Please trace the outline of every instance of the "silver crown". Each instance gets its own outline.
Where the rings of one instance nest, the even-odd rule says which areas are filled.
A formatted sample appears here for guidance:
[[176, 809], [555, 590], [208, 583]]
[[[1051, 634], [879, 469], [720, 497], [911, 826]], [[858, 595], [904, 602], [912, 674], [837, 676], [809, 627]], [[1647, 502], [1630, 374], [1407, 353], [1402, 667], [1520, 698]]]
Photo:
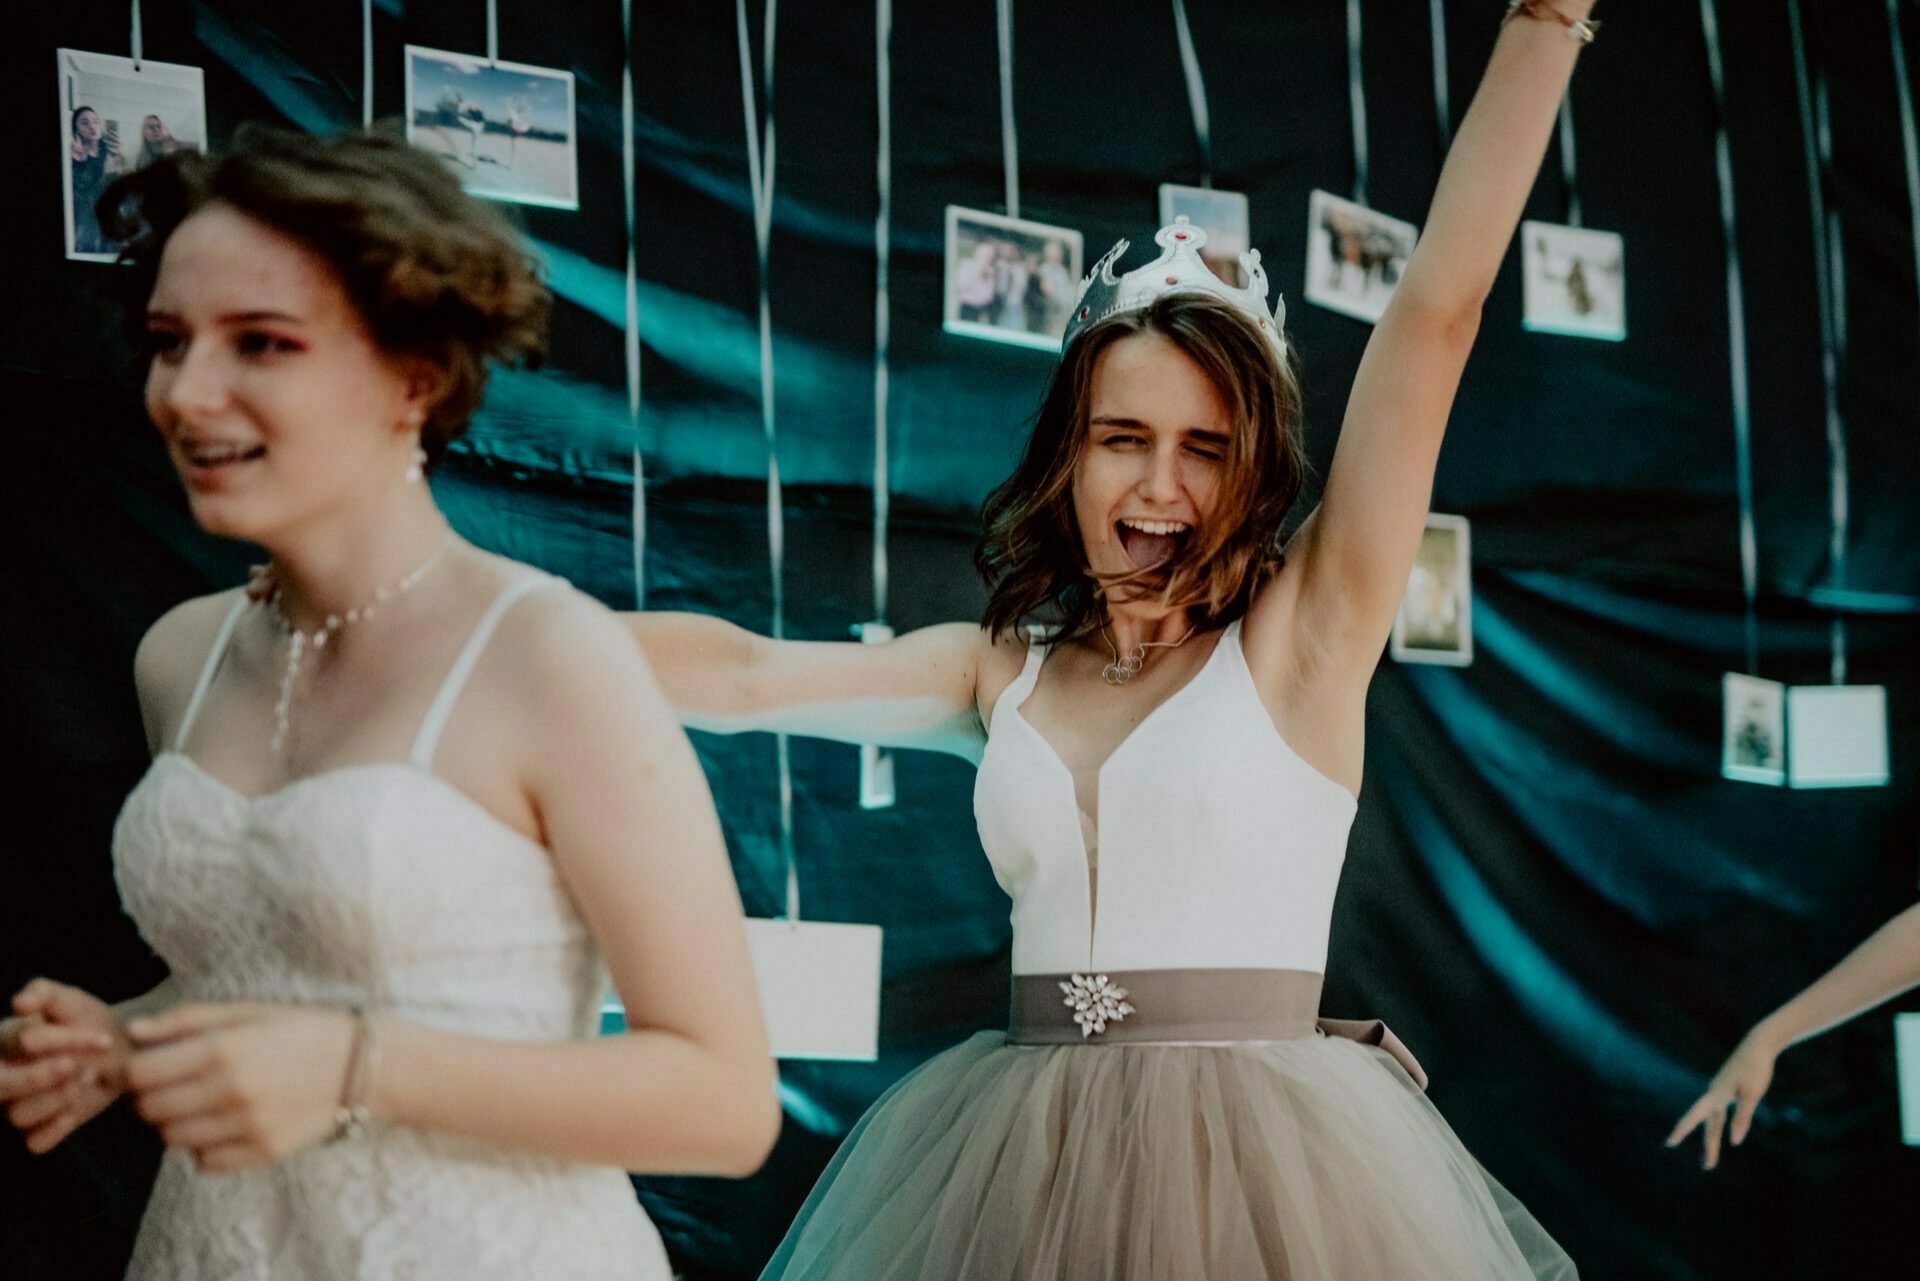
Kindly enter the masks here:
[[1198, 252], [1207, 242], [1207, 233], [1183, 215], [1157, 233], [1154, 239], [1163, 252], [1151, 262], [1116, 279], [1112, 269], [1131, 243], [1122, 239], [1098, 261], [1088, 273], [1062, 340], [1063, 353], [1081, 332], [1118, 313], [1147, 307], [1163, 295], [1181, 290], [1200, 290], [1217, 296], [1242, 312], [1259, 327], [1283, 356], [1285, 351], [1285, 298], [1277, 299], [1273, 313], [1267, 312], [1268, 283], [1257, 249], [1250, 249], [1237, 257], [1250, 282], [1243, 289], [1224, 282], [1208, 267]]

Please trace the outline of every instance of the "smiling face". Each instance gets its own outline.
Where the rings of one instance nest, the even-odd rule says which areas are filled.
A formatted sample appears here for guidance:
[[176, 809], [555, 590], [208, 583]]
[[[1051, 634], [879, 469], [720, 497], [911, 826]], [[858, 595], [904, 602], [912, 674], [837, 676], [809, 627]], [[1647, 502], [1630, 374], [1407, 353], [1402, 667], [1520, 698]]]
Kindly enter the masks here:
[[210, 532], [272, 544], [292, 529], [329, 518], [404, 484], [418, 416], [427, 408], [427, 372], [380, 350], [328, 262], [301, 241], [217, 202], [185, 219], [166, 243], [148, 308], [146, 405], [186, 486], [195, 519]]
[[1086, 433], [1073, 476], [1071, 500], [1088, 567], [1099, 577], [1126, 574], [1166, 562], [1213, 517], [1233, 427], [1230, 412], [1220, 393], [1197, 363], [1164, 335], [1147, 329], [1112, 342], [1100, 353], [1092, 372]]

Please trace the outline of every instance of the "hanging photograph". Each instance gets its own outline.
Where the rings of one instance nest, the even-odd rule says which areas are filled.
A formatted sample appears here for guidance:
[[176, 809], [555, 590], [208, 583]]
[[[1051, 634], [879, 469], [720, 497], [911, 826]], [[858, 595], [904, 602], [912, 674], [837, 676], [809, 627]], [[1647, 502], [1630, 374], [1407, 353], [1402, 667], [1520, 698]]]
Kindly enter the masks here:
[[99, 195], [114, 179], [180, 150], [205, 151], [207, 136], [202, 70], [195, 67], [65, 49], [56, 50], [66, 256], [75, 260], [113, 262], [121, 246], [105, 238], [94, 207]]
[[1159, 187], [1159, 226], [1167, 226], [1183, 215], [1208, 234], [1200, 256], [1210, 269], [1224, 282], [1242, 288], [1246, 287], [1248, 278], [1238, 259], [1251, 248], [1248, 198], [1242, 193], [1162, 183]]
[[569, 210], [578, 209], [574, 80], [572, 73], [411, 46], [405, 47], [407, 140], [439, 156], [458, 174], [466, 191], [491, 199]]
[[945, 252], [944, 329], [951, 333], [1057, 352], [1082, 278], [1082, 238], [1079, 231], [956, 206], [946, 207]]
[[1524, 268], [1525, 329], [1620, 342], [1626, 335], [1624, 292], [1624, 240], [1615, 233], [1526, 220], [1521, 227]]
[[1788, 785], [1795, 788], [1875, 787], [1890, 783], [1886, 689], [1880, 685], [1793, 686], [1786, 692]]
[[1416, 226], [1317, 189], [1311, 193], [1308, 226], [1305, 295], [1310, 302], [1372, 323], [1381, 317], [1412, 254], [1418, 234]]
[[1466, 517], [1430, 513], [1393, 629], [1390, 646], [1391, 656], [1399, 662], [1465, 666], [1472, 663], [1470, 530]]
[[1786, 693], [1784, 684], [1730, 671], [1723, 675], [1723, 777], [1733, 780], [1780, 786], [1786, 779]]

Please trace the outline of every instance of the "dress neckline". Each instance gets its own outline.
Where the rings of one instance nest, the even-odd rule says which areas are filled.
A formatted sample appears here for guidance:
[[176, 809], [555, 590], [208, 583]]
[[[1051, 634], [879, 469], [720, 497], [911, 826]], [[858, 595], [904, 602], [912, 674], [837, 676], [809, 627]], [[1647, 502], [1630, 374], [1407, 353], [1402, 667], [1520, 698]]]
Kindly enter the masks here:
[[314, 785], [348, 776], [397, 771], [404, 775], [422, 780], [435, 790], [450, 797], [460, 806], [516, 841], [546, 855], [547, 847], [513, 827], [456, 785], [409, 760], [381, 760], [351, 763], [327, 767], [296, 777], [257, 794], [244, 791], [212, 772], [184, 751], [168, 748], [154, 755], [153, 765], [158, 766], [167, 761], [178, 761], [189, 773], [240, 805], [250, 808], [268, 805]]

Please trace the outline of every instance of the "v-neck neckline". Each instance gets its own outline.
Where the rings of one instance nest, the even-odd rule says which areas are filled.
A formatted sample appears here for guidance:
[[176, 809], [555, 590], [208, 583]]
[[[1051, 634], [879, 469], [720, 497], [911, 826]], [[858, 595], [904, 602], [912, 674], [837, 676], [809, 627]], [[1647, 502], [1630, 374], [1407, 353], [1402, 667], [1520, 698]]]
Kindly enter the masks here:
[[[1140, 734], [1171, 705], [1177, 702], [1206, 677], [1228, 640], [1228, 634], [1239, 625], [1237, 619], [1223, 629], [1209, 656], [1184, 683], [1163, 698], [1108, 752], [1094, 772], [1097, 781], [1103, 778], [1105, 772]], [[1008, 706], [1014, 716], [1045, 749], [1047, 755], [1067, 778], [1071, 787], [1075, 775], [1053, 744], [1024, 714], [1024, 706], [1036, 694], [1040, 672], [1036, 669], [1031, 683], [1018, 700]], [[1075, 807], [1084, 811], [1099, 825], [1099, 810], [1105, 790], [1102, 786], [1101, 793], [1094, 798], [1094, 809], [1086, 810], [1080, 804], [1077, 788], [1072, 788]], [[1044, 667], [1044, 654], [1039, 663]]]

